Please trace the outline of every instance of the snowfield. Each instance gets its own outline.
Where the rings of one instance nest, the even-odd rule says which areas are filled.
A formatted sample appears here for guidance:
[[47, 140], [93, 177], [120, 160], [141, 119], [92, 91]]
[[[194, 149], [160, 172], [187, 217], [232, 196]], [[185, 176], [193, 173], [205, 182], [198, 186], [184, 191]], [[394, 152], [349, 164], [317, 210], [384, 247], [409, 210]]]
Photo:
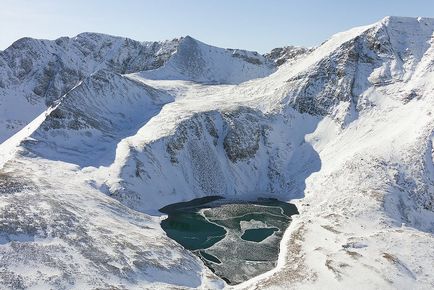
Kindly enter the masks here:
[[[288, 47], [274, 50], [265, 56], [252, 52], [212, 47], [189, 37], [163, 42], [139, 42], [124, 38], [88, 33], [52, 41], [21, 39], [0, 54], [0, 253], [0, 289], [190, 289], [434, 289], [434, 19], [387, 17], [376, 23], [337, 34], [315, 49]], [[229, 286], [206, 267], [200, 259], [166, 236], [159, 223], [163, 216], [157, 210], [166, 205], [209, 195], [217, 195], [241, 198], [274, 197], [295, 203], [300, 213], [284, 233], [277, 268], [238, 285]]]

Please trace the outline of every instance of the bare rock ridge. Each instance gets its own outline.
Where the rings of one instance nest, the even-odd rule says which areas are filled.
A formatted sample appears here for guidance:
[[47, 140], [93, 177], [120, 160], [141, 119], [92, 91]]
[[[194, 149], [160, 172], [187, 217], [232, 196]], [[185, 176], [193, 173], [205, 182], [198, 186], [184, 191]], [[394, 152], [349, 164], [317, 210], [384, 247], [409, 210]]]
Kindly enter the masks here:
[[294, 217], [281, 243], [281, 254], [276, 269], [238, 285], [239, 289], [347, 289], [356, 286], [365, 289], [431, 289], [434, 284], [434, 177], [433, 137], [434, 133], [434, 18], [386, 17], [378, 22], [336, 34], [316, 48], [283, 47], [264, 55], [242, 50], [217, 48], [188, 37], [161, 42], [140, 42], [125, 38], [93, 33], [84, 33], [72, 38], [60, 38], [53, 41], [24, 38], [0, 53], [0, 230], [0, 289], [52, 288], [57, 289], [95, 288], [126, 289], [187, 288], [222, 289], [229, 286], [213, 273], [194, 255], [170, 239], [160, 227], [161, 215], [157, 209], [169, 204], [212, 195], [245, 199], [272, 197], [295, 203], [300, 214]]
[[[390, 84], [408, 81], [416, 71], [416, 67], [420, 64], [425, 52], [429, 49], [429, 42], [432, 36], [432, 19], [424, 19], [407, 21], [403, 19], [391, 17], [383, 20], [375, 25], [368, 27], [360, 33], [342, 43], [325, 57], [314, 64], [314, 68], [294, 75], [288, 79], [289, 86], [293, 88], [287, 96], [288, 101], [300, 111], [316, 115], [333, 114], [339, 103], [346, 103], [356, 113], [361, 110], [372, 105], [364, 99], [363, 93], [371, 86], [377, 87]], [[400, 92], [400, 98], [407, 99], [412, 93], [410, 92]], [[414, 45], [420, 41], [421, 45]]]
[[284, 47], [278, 48], [273, 49], [268, 53], [264, 55], [266, 58], [271, 60], [278, 66], [279, 66], [290, 60], [292, 60], [296, 58], [305, 54], [307, 54], [314, 50], [314, 48], [308, 48], [293, 46], [288, 46]]

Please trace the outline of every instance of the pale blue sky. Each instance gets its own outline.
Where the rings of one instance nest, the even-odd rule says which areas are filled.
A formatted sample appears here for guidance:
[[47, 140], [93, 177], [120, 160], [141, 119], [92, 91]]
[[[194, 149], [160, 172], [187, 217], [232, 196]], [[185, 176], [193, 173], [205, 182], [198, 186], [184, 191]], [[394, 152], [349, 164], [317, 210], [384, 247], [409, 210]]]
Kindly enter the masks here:
[[0, 49], [4, 49], [17, 39], [25, 36], [52, 39], [62, 36], [72, 36], [85, 31], [99, 32], [129, 37], [138, 40], [163, 40], [185, 35], [189, 35], [202, 41], [216, 46], [256, 50], [263, 53], [275, 47], [290, 45], [313, 46], [319, 44], [335, 33], [356, 26], [372, 23], [388, 15], [401, 16], [417, 16], [434, 17], [434, 0], [302, 0], [298, 1], [286, 0], [164, 0], [118, 0], [55, 0], [0, 0]]

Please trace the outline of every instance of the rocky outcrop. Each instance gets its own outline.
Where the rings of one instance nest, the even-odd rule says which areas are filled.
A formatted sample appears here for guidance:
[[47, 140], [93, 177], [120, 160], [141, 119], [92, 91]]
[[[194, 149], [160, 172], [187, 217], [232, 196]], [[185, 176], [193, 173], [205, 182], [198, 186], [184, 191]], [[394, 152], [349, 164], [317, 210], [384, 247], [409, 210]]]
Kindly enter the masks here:
[[276, 48], [272, 49], [269, 53], [264, 54], [265, 58], [266, 58], [272, 61], [278, 66], [280, 66], [288, 61], [292, 61], [300, 57], [302, 57], [308, 54], [314, 50], [314, 48], [308, 48], [293, 46], [284, 46], [286, 47]]

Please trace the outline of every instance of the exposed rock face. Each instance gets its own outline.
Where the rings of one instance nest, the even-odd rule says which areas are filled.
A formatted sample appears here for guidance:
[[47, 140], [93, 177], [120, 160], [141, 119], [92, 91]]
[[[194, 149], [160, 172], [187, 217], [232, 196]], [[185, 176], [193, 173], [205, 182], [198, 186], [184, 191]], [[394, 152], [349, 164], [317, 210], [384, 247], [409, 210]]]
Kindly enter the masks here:
[[264, 126], [260, 116], [256, 113], [247, 109], [241, 109], [234, 112], [229, 112], [225, 114], [225, 118], [227, 130], [227, 133], [224, 139], [223, 145], [229, 159], [233, 162], [254, 158], [256, 153], [259, 149], [260, 138], [265, 136], [266, 132], [265, 125]]
[[[190, 142], [191, 138], [202, 138], [202, 133], [208, 133], [215, 147], [222, 143], [220, 137], [223, 136], [223, 147], [229, 160], [233, 162], [254, 158], [255, 155], [259, 148], [259, 144], [266, 133], [264, 122], [266, 119], [262, 114], [249, 108], [241, 107], [234, 111], [226, 112], [222, 114], [219, 112], [209, 112], [202, 114], [198, 114], [187, 121], [180, 124], [175, 134], [168, 143], [166, 151], [170, 154], [172, 162], [177, 163], [176, 155], [184, 146], [186, 142]], [[215, 127], [220, 123], [220, 128]]]
[[[334, 114], [339, 103], [347, 102], [350, 115], [372, 106], [364, 97], [364, 93], [372, 87], [384, 86], [409, 80], [414, 72], [414, 67], [421, 59], [424, 52], [429, 48], [425, 44], [416, 47], [413, 41], [414, 37], [420, 37], [424, 39], [430, 39], [430, 30], [421, 30], [413, 37], [411, 32], [399, 30], [400, 20], [390, 18], [377, 25], [367, 29], [361, 34], [342, 43], [337, 49], [333, 51], [325, 58], [316, 63], [311, 69], [291, 77], [287, 80], [289, 89], [289, 93], [287, 97], [289, 104], [301, 112], [305, 112], [314, 115], [327, 115]], [[405, 48], [405, 52], [399, 48]]]
[[280, 66], [286, 62], [289, 61], [293, 60], [299, 57], [304, 56], [314, 50], [313, 48], [308, 48], [292, 46], [284, 46], [286, 47], [277, 48], [273, 49], [268, 53], [264, 55], [267, 59], [269, 59], [274, 62], [277, 66]]

